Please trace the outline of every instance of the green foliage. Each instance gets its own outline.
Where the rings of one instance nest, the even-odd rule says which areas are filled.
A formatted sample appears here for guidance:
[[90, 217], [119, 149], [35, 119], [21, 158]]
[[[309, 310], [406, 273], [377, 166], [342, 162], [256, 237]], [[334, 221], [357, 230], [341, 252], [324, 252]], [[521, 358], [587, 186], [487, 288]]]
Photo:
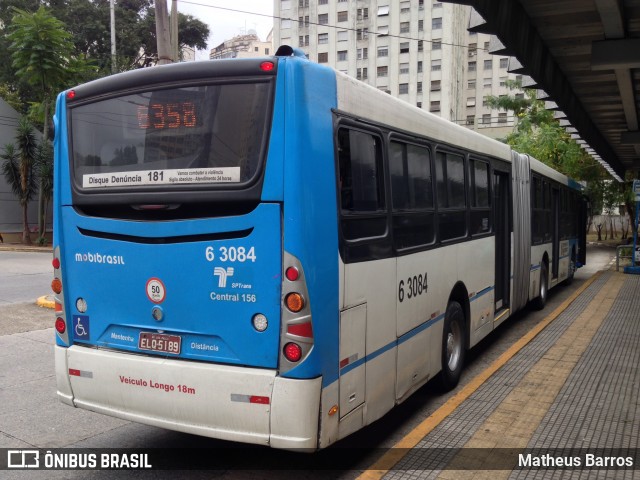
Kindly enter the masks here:
[[[531, 89], [524, 89], [524, 95], [507, 95], [498, 97], [490, 96], [486, 98], [487, 104], [493, 108], [512, 111], [517, 118], [517, 122], [512, 133], [507, 136], [506, 142], [516, 150], [530, 155], [557, 170], [575, 179], [590, 181], [602, 178], [605, 174], [604, 169], [576, 143], [554, 117], [552, 112], [544, 108], [544, 102], [536, 98], [536, 91]], [[521, 84], [515, 81], [507, 81], [507, 87], [511, 90], [521, 89]]]
[[17, 76], [25, 79], [27, 83], [37, 88], [43, 93], [49, 93], [52, 88], [60, 88], [65, 82], [69, 75], [69, 66], [73, 51], [73, 45], [70, 34], [64, 29], [64, 24], [55, 18], [45, 7], [41, 6], [36, 12], [32, 13], [24, 10], [14, 9], [15, 13], [7, 37], [11, 42], [9, 48], [11, 53], [12, 63]]
[[23, 113], [25, 113], [20, 111], [23, 110], [24, 105], [19, 95], [19, 92], [10, 85], [6, 84], [0, 84], [0, 97], [8, 104], [17, 111]]
[[[57, 93], [74, 85], [111, 74], [110, 0], [0, 0], [0, 95], [36, 125], [42, 127], [43, 137], [47, 139], [49, 116]], [[117, 0], [115, 8], [117, 56], [118, 70], [122, 71], [154, 65], [157, 57], [153, 0]], [[189, 15], [179, 14], [180, 45], [204, 50], [209, 33], [208, 26]], [[41, 199], [39, 210], [39, 231], [44, 232], [44, 205], [50, 196], [47, 192], [47, 175], [41, 174]], [[9, 171], [14, 163], [6, 160]]]
[[54, 96], [60, 90], [64, 89], [67, 84], [85, 74], [89, 67], [86, 61], [74, 57], [74, 46], [70, 35], [65, 29], [64, 24], [54, 17], [47, 8], [41, 6], [34, 12], [13, 8], [14, 14], [6, 36], [10, 43], [8, 47], [11, 55], [11, 65], [15, 72], [15, 76], [25, 84], [34, 88], [29, 102], [30, 106], [29, 112], [31, 120], [41, 120], [45, 137], [47, 133], [48, 113], [51, 109]]
[[54, 174], [54, 158], [52, 144], [48, 142], [42, 142], [38, 145], [36, 157], [36, 170], [40, 180], [40, 193], [43, 198], [43, 218], [39, 229], [40, 235], [37, 241], [40, 246], [46, 245], [48, 241], [46, 237], [46, 225], [47, 223], [46, 214], [48, 207], [53, 195], [54, 183], [53, 172]]
[[[16, 68], [12, 66], [13, 60], [9, 51], [10, 41], [7, 34], [11, 31], [17, 7], [22, 12], [36, 13], [45, 4], [50, 15], [61, 22], [60, 32], [67, 35], [73, 49], [63, 63], [69, 75], [55, 91], [96, 78], [112, 74], [109, 0], [0, 0], [0, 84], [6, 83], [18, 92], [24, 104], [36, 104], [42, 101], [34, 87], [16, 75]], [[155, 13], [152, 0], [117, 0], [115, 5], [117, 61], [118, 71], [122, 71], [154, 65], [157, 57], [155, 30]], [[179, 13], [179, 35], [180, 45], [198, 49], [206, 49], [209, 32], [208, 26], [192, 16]], [[32, 119], [41, 116], [44, 109], [35, 105], [31, 109]], [[26, 112], [26, 107], [19, 111]]]
[[12, 192], [18, 199], [23, 211], [23, 243], [30, 243], [27, 213], [28, 204], [33, 198], [37, 191], [37, 172], [35, 166], [37, 159], [38, 147], [32, 125], [23, 117], [20, 121], [17, 130], [14, 144], [5, 144], [3, 152], [0, 156], [4, 161], [2, 165], [2, 172], [11, 188]]

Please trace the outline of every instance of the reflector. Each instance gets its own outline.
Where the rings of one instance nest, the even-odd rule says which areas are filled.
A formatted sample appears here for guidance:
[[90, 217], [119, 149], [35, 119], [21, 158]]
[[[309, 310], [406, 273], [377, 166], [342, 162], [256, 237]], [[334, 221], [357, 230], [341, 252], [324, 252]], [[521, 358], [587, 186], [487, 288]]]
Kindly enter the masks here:
[[289, 267], [288, 269], [287, 267], [285, 274], [286, 278], [290, 281], [294, 281], [298, 280], [299, 276], [299, 271], [294, 267]]

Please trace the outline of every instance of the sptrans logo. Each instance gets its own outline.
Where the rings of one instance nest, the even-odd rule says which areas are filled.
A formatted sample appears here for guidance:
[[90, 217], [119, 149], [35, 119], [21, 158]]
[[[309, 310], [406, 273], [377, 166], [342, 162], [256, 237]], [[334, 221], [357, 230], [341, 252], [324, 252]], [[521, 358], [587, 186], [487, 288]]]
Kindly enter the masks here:
[[102, 264], [119, 265], [126, 265], [123, 256], [119, 255], [105, 255], [98, 253], [75, 253], [75, 262], [94, 263]]
[[214, 275], [218, 277], [218, 284], [219, 288], [225, 288], [227, 283], [227, 278], [234, 275], [234, 268], [232, 267], [225, 268], [221, 267], [215, 267], [214, 271]]

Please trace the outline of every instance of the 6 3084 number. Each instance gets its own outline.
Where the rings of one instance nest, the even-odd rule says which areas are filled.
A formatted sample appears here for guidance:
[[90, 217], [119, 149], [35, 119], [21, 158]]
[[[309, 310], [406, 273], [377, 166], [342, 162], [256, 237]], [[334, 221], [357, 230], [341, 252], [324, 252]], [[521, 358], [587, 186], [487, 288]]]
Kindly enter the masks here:
[[399, 302], [403, 302], [405, 298], [410, 299], [427, 293], [428, 289], [428, 276], [426, 272], [424, 275], [415, 275], [399, 282], [398, 297]]

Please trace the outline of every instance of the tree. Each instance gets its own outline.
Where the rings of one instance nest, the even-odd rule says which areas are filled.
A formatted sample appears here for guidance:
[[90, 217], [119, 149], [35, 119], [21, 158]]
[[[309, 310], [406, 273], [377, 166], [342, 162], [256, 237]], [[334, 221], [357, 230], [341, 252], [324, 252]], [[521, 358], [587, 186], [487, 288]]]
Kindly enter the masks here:
[[[103, 76], [111, 73], [111, 56], [109, 20], [109, 0], [50, 0], [51, 7], [55, 16], [64, 22], [73, 37], [77, 53], [81, 52], [96, 62]], [[157, 51], [155, 25], [155, 11], [152, 0], [117, 0], [115, 7], [117, 63], [120, 71], [152, 66], [157, 63]], [[209, 32], [208, 26], [192, 16], [178, 13], [180, 47], [188, 46], [199, 50], [206, 49]]]
[[10, 41], [9, 50], [11, 54], [12, 65], [16, 70], [16, 75], [37, 89], [39, 100], [44, 106], [44, 118], [43, 137], [47, 138], [49, 104], [56, 92], [62, 88], [78, 66], [74, 64], [74, 48], [70, 35], [65, 29], [64, 24], [57, 19], [44, 7], [40, 6], [36, 12], [32, 13], [24, 10], [14, 9], [15, 13], [7, 37]]
[[[591, 207], [591, 215], [588, 221], [588, 232], [593, 220], [593, 215], [603, 211], [605, 198], [608, 203], [614, 201], [614, 191], [619, 188], [601, 165], [583, 150], [571, 137], [554, 117], [552, 112], [545, 109], [544, 102], [537, 99], [535, 90], [524, 88], [524, 96], [506, 95], [498, 97], [492, 96], [486, 97], [487, 104], [494, 109], [501, 109], [514, 112], [517, 122], [513, 130], [504, 141], [517, 151], [529, 154], [553, 168], [576, 180], [586, 181], [587, 186], [584, 192], [589, 199]], [[514, 81], [507, 81], [507, 87], [511, 90], [521, 89], [521, 83]]]
[[[16, 70], [16, 75], [34, 88], [37, 94], [35, 105], [37, 114], [41, 113], [43, 121], [43, 139], [48, 139], [49, 114], [55, 94], [65, 86], [75, 76], [80, 75], [89, 67], [84, 61], [74, 57], [74, 46], [71, 40], [71, 35], [64, 29], [64, 24], [57, 19], [45, 7], [41, 6], [35, 12], [31, 13], [27, 11], [14, 8], [14, 13], [7, 37], [10, 41], [9, 50], [11, 54], [12, 65]], [[38, 232], [44, 232], [44, 199], [41, 194], [38, 212]]]
[[[18, 91], [26, 104], [38, 97], [31, 86], [17, 79], [8, 50], [10, 42], [2, 32], [10, 30], [15, 12], [14, 6], [23, 11], [34, 12], [42, 5], [46, 5], [53, 16], [62, 22], [71, 36], [74, 47], [73, 57], [89, 59], [96, 69], [85, 73], [80, 80], [84, 81], [111, 74], [111, 53], [109, 0], [0, 0], [0, 84], [5, 83]], [[117, 57], [118, 69], [122, 71], [155, 65], [157, 60], [157, 50], [155, 36], [155, 11], [153, 7], [153, 0], [116, 0], [115, 8]], [[178, 13], [180, 47], [187, 46], [198, 50], [206, 49], [209, 32], [208, 26], [192, 16]], [[70, 80], [65, 87], [75, 83]]]
[[40, 180], [40, 193], [44, 203], [43, 208], [43, 212], [42, 229], [39, 237], [38, 242], [43, 245], [47, 242], [46, 237], [47, 213], [49, 205], [53, 196], [54, 181], [53, 177], [54, 169], [53, 149], [50, 141], [44, 141], [39, 144], [36, 155], [36, 168], [37, 174]]
[[[604, 169], [577, 144], [554, 117], [552, 112], [545, 109], [544, 102], [536, 98], [536, 91], [531, 89], [524, 89], [524, 95], [487, 96], [485, 100], [491, 108], [512, 111], [517, 119], [513, 132], [507, 136], [504, 141], [517, 151], [528, 154], [557, 170], [577, 180], [591, 181], [600, 179], [606, 176]], [[510, 90], [518, 90], [522, 88], [520, 82], [509, 80], [505, 83]]]
[[23, 226], [22, 243], [31, 244], [28, 219], [28, 204], [33, 198], [37, 190], [37, 175], [34, 167], [37, 153], [37, 143], [32, 125], [23, 117], [19, 123], [16, 135], [17, 148], [12, 144], [5, 145], [4, 151], [0, 156], [3, 160], [2, 171], [13, 192], [18, 198], [23, 214]]

